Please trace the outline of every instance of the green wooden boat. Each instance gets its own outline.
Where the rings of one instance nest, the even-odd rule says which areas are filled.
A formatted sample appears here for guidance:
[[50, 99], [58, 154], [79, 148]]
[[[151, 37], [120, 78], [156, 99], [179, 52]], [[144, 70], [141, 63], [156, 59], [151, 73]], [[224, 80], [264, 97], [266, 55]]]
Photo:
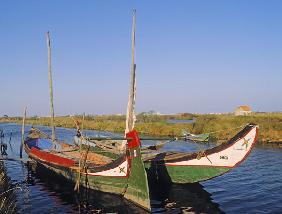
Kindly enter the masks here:
[[[79, 189], [79, 185], [95, 190], [120, 195], [146, 210], [151, 210], [150, 204], [149, 191], [146, 172], [141, 157], [140, 147], [141, 143], [137, 133], [132, 126], [125, 133], [126, 140], [122, 140], [123, 152], [114, 158], [104, 155], [104, 152], [100, 153], [96, 151], [92, 151], [89, 146], [82, 148], [81, 143], [79, 146], [67, 144], [63, 142], [58, 141], [55, 136], [54, 118], [53, 95], [51, 64], [51, 48], [49, 35], [49, 31], [47, 34], [49, 79], [50, 89], [51, 115], [52, 137], [51, 137], [37, 129], [33, 128], [30, 131], [26, 139], [24, 139], [24, 123], [25, 119], [23, 119], [22, 138], [22, 142], [20, 152], [22, 158], [22, 148], [35, 163], [42, 168], [55, 173], [76, 184], [74, 188]], [[133, 35], [135, 32], [135, 12], [134, 10], [133, 22], [134, 26]], [[132, 72], [136, 69], [134, 65]], [[127, 124], [132, 124], [133, 120]]]
[[245, 127], [229, 141], [213, 148], [192, 153], [182, 152], [165, 152], [143, 155], [143, 160], [150, 175], [154, 175], [164, 182], [183, 183], [191, 183], [203, 181], [219, 176], [240, 165], [241, 162], [245, 160], [253, 148], [257, 140], [258, 132], [258, 125], [250, 124]]
[[[248, 124], [231, 139], [225, 143], [215, 147], [208, 149], [190, 153], [191, 152], [166, 152], [154, 151], [154, 152], [147, 150], [142, 152], [142, 160], [144, 161], [145, 167], [150, 177], [153, 176], [165, 182], [182, 183], [191, 183], [198, 182], [214, 178], [223, 174], [240, 165], [240, 164], [249, 154], [257, 141], [258, 131], [258, 126], [252, 124]], [[110, 138], [104, 139], [103, 138], [94, 140], [92, 139], [92, 144], [103, 144], [104, 141], [110, 144], [111, 140]], [[115, 142], [118, 142], [118, 139], [111, 139]]]
[[47, 137], [35, 129], [31, 129], [29, 134], [24, 143], [24, 148], [30, 159], [34, 160], [38, 164], [47, 170], [48, 170], [63, 176], [69, 181], [76, 183], [79, 182], [79, 184], [87, 188], [104, 192], [112, 193], [120, 195], [131, 201], [137, 205], [147, 210], [150, 210], [150, 205], [149, 190], [147, 181], [147, 177], [143, 162], [141, 158], [140, 145], [140, 140], [136, 131], [132, 131], [126, 134], [128, 139], [126, 149], [126, 153], [115, 159], [110, 158], [101, 154], [87, 150], [80, 153], [78, 147], [66, 144], [62, 142], [56, 141], [57, 150], [52, 149], [54, 144], [51, 139]]
[[184, 139], [186, 140], [190, 140], [196, 142], [208, 142], [209, 140], [209, 134], [205, 133], [201, 134], [197, 134], [185, 133], [184, 135]]

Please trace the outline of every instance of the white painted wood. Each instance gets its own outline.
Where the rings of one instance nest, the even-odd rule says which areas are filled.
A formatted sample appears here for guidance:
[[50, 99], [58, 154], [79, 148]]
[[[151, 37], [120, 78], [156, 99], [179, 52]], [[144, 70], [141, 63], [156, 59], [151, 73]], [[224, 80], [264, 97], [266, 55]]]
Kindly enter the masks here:
[[101, 176], [118, 177], [126, 177], [128, 173], [128, 160], [125, 160], [124, 162], [117, 167], [116, 167], [112, 169], [107, 170], [94, 173], [87, 173], [88, 175], [97, 176]]
[[232, 168], [233, 167], [238, 163], [242, 161], [248, 154], [252, 148], [253, 144], [254, 145], [258, 127], [255, 126], [244, 138], [240, 139], [231, 146], [224, 150], [207, 156], [207, 157], [204, 156], [199, 159], [194, 159], [186, 161], [182, 161], [173, 163], [166, 163], [166, 165], [175, 166], [205, 166], [224, 167], [228, 167]]

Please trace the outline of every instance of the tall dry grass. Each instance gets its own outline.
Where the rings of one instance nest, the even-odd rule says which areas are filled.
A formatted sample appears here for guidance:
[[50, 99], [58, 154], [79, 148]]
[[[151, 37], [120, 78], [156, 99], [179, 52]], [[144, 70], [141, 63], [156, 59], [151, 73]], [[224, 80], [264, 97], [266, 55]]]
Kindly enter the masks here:
[[[252, 115], [246, 116], [235, 116], [231, 114], [214, 115], [204, 114], [199, 114], [193, 115], [189, 114], [175, 115], [149, 115], [141, 114], [137, 115], [136, 130], [145, 135], [158, 136], [181, 136], [183, 129], [195, 134], [206, 133], [211, 133], [211, 139], [215, 141], [227, 140], [234, 136], [241, 128], [243, 126], [249, 123], [254, 123], [260, 126], [259, 137], [259, 141], [263, 143], [270, 141], [282, 141], [282, 113], [253, 113]], [[84, 129], [107, 131], [123, 133], [125, 128], [125, 115], [115, 115], [93, 116], [89, 115], [85, 117]], [[57, 127], [76, 128], [75, 124], [71, 118], [67, 116], [55, 118], [55, 123]], [[34, 125], [43, 125], [50, 126], [50, 117], [44, 117], [38, 118], [33, 116], [32, 118], [27, 118], [26, 123]], [[181, 123], [172, 124], [167, 122], [168, 119], [190, 119], [194, 118], [196, 122], [191, 124]], [[10, 122], [21, 123], [21, 118], [17, 117], [18, 118], [1, 118], [0, 122]], [[80, 115], [75, 116], [76, 120], [81, 121], [83, 117]]]

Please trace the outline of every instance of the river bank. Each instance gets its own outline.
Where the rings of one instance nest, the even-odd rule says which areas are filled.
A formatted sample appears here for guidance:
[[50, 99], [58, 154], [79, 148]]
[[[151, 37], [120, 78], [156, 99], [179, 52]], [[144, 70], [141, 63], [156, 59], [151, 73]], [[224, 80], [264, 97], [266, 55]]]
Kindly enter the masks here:
[[[260, 128], [259, 135], [259, 142], [263, 144], [267, 144], [270, 142], [274, 142], [274, 144], [282, 142], [282, 113], [253, 113], [252, 115], [244, 116], [235, 116], [231, 114], [222, 114], [218, 115], [204, 114], [189, 114], [168, 115], [149, 115], [141, 114], [137, 115], [136, 129], [141, 135], [160, 136], [180, 136], [184, 130], [195, 134], [206, 133], [210, 133], [211, 140], [218, 143], [224, 142], [234, 136], [241, 128], [243, 126], [248, 123], [253, 123], [258, 124]], [[89, 115], [85, 117], [83, 125], [85, 129], [101, 131], [108, 131], [118, 133], [123, 133], [125, 125], [125, 115], [105, 115], [93, 116]], [[62, 116], [58, 117], [55, 117], [55, 123], [56, 127], [74, 128], [76, 127], [73, 119], [69, 116]], [[28, 117], [25, 123], [32, 125], [41, 125], [50, 126], [50, 117]], [[0, 118], [0, 122], [3, 123], [7, 122], [21, 124], [22, 118], [20, 117], [6, 117]], [[193, 120], [193, 123], [170, 123], [169, 120]], [[82, 122], [82, 115], [73, 116], [77, 121]]]

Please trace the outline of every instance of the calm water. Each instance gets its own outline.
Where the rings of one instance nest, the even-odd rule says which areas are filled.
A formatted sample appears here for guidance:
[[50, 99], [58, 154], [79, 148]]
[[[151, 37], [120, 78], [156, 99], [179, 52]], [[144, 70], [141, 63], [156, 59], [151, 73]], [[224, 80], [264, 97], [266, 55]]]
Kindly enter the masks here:
[[[168, 188], [161, 187], [151, 183], [152, 191], [152, 205], [154, 213], [181, 213], [185, 211], [191, 211], [209, 213], [282, 213], [282, 149], [262, 148], [256, 147], [247, 159], [239, 167], [224, 175], [199, 184], [189, 185], [174, 185]], [[58, 181], [50, 175], [42, 175], [34, 170], [31, 166], [16, 160], [4, 161], [5, 181], [1, 180], [0, 187], [0, 191], [4, 191], [12, 187], [13, 189], [6, 198], [10, 199], [9, 203], [17, 213], [107, 213], [144, 213], [144, 211], [119, 197], [103, 193], [82, 191], [81, 195], [78, 195], [73, 192], [73, 184], [68, 184], [64, 181]], [[13, 124], [0, 124], [0, 129], [4, 130], [5, 136], [4, 140], [8, 145], [7, 153], [9, 158], [18, 158], [20, 143], [21, 139], [20, 126]], [[164, 147], [164, 150], [195, 151], [205, 147], [187, 142], [171, 142]], [[71, 129], [57, 128], [56, 131], [58, 138], [71, 142], [75, 131]], [[103, 132], [101, 133], [90, 131], [85, 132], [92, 136], [98, 134], [111, 136], [111, 133]], [[50, 130], [45, 127], [39, 127], [46, 132]], [[12, 132], [12, 137], [9, 145], [10, 132]], [[25, 130], [29, 130], [29, 125]], [[145, 142], [149, 144], [154, 142]]]
[[193, 123], [197, 120], [192, 119], [186, 120], [170, 119], [166, 121], [168, 122], [166, 123], [173, 123], [171, 124], [180, 123]]

